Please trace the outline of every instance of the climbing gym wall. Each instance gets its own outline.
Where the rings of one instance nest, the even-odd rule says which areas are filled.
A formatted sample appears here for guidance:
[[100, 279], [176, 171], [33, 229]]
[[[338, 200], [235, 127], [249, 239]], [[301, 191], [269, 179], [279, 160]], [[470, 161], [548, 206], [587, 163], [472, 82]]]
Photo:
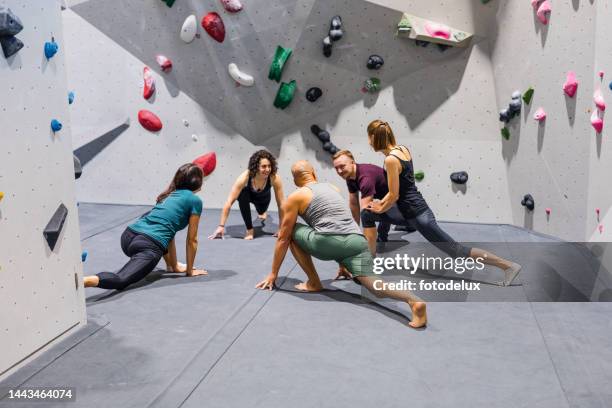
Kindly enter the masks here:
[[[60, 4], [54, 0], [39, 0], [35, 2], [8, 0], [2, 2], [20, 22], [22, 29], [13, 36], [24, 46], [7, 58], [0, 53], [0, 87], [2, 94], [0, 105], [0, 122], [3, 126], [0, 154], [0, 309], [0, 377], [7, 375], [36, 353], [84, 323], [86, 319], [83, 291], [80, 287], [82, 269], [77, 208], [75, 200], [74, 175], [63, 37]], [[2, 36], [4, 47], [8, 36]], [[5, 9], [0, 11], [0, 15], [9, 12]]]
[[[599, 22], [611, 17], [605, 3], [579, 0], [553, 2], [553, 9], [546, 25], [538, 19], [536, 11], [529, 3], [507, 0], [490, 2], [482, 7], [496, 9], [497, 21], [489, 35], [493, 48], [492, 56], [498, 109], [507, 107], [515, 90], [524, 91], [531, 87], [535, 90], [531, 104], [523, 103], [522, 113], [507, 125], [509, 136], [507, 140], [502, 138], [503, 159], [508, 167], [508, 186], [512, 204], [513, 223], [569, 240], [582, 241], [589, 239], [596, 226], [595, 207], [600, 206], [604, 214], [611, 202], [603, 181], [604, 173], [596, 175], [593, 171], [607, 161], [598, 151], [605, 150], [605, 129], [599, 136], [590, 123], [594, 108], [593, 95], [595, 90], [602, 87], [605, 97], [609, 96], [610, 71], [601, 81], [598, 75], [600, 69], [605, 70], [603, 63], [596, 63], [596, 42], [602, 58], [606, 52], [604, 38]], [[572, 98], [563, 91], [569, 71], [574, 72], [578, 85], [576, 94]], [[531, 194], [535, 202], [535, 209], [531, 212], [520, 204], [524, 194]], [[539, 122], [533, 118], [540, 107], [546, 114], [546, 119]]]
[[[63, 15], [68, 45], [69, 83], [76, 96], [71, 112], [76, 150], [129, 119], [131, 125], [87, 163], [76, 188], [80, 201], [140, 204], [151, 203], [179, 165], [209, 151], [217, 151], [218, 168], [208, 179], [202, 194], [206, 208], [221, 208], [232, 181], [246, 166], [249, 155], [261, 145], [279, 155], [280, 175], [290, 184], [289, 167], [296, 159], [312, 160], [322, 180], [343, 184], [331, 166], [330, 155], [310, 129], [313, 123], [329, 131], [336, 147], [352, 149], [361, 162], [382, 163], [384, 157], [369, 150], [365, 129], [369, 121], [381, 117], [393, 126], [401, 142], [412, 148], [416, 167], [426, 173], [420, 187], [440, 219], [489, 222], [508, 222], [512, 220], [505, 165], [497, 126], [494, 78], [489, 56], [488, 27], [496, 12], [467, 0], [457, 7], [457, 1], [341, 0], [249, 1], [239, 13], [226, 12], [219, 1], [176, 1], [171, 8], [162, 2], [131, 1], [118, 8], [99, 0], [71, 1]], [[436, 45], [418, 47], [413, 40], [396, 36], [397, 26], [405, 11], [476, 34], [468, 47], [440, 50]], [[278, 45], [294, 50], [282, 73], [281, 83], [296, 80], [297, 88], [293, 101], [285, 110], [273, 107], [280, 84], [267, 78]], [[224, 22], [226, 34], [222, 44], [214, 40], [199, 23], [208, 12], [217, 12]], [[343, 37], [334, 43], [330, 58], [323, 55], [322, 44], [334, 15], [342, 16]], [[137, 113], [144, 108], [159, 116], [164, 126], [159, 132], [146, 131], [137, 121]], [[181, 26], [190, 15], [196, 15], [198, 38], [187, 44], [180, 38]], [[253, 86], [238, 86], [227, 70], [230, 63], [254, 79]], [[149, 67], [157, 89], [148, 100], [143, 97], [143, 67]], [[450, 183], [450, 173], [465, 170], [471, 175], [468, 184], [461, 186]], [[383, 68], [371, 71], [365, 64], [373, 53], [384, 58]], [[373, 76], [381, 80], [379, 92], [363, 92], [364, 82]], [[319, 87], [324, 94], [313, 103], [304, 96], [310, 87]], [[155, 59], [159, 53], [172, 60], [172, 69], [165, 72]]]

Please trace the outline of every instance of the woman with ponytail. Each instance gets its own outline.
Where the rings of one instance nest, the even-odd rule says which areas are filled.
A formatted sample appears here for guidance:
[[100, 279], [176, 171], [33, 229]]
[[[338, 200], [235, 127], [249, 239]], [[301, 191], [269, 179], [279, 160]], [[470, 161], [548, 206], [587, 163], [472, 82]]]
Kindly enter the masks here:
[[[121, 246], [123, 251], [130, 259], [117, 273], [103, 272], [83, 278], [85, 287], [96, 287], [121, 290], [142, 279], [152, 271], [163, 256], [169, 272], [184, 272], [188, 276], [195, 276], [208, 274], [205, 270], [194, 269], [194, 262], [198, 244], [198, 227], [202, 210], [202, 200], [194, 194], [201, 190], [203, 176], [203, 172], [197, 165], [189, 163], [181, 166], [177, 171], [169, 187], [158, 196], [154, 208], [125, 229], [121, 238]], [[188, 226], [186, 252], [187, 264], [178, 264], [174, 237], [176, 233]]]
[[397, 144], [394, 134], [388, 123], [380, 120], [374, 120], [367, 128], [369, 143], [375, 152], [382, 152], [385, 156], [384, 167], [389, 189], [388, 193], [381, 201], [372, 201], [366, 209], [378, 214], [384, 213], [396, 203], [404, 218], [420, 232], [422, 236], [441, 250], [456, 258], [466, 258], [481, 259], [482, 263], [496, 266], [504, 272], [504, 278], [501, 284], [508, 287], [518, 274], [521, 268], [519, 264], [507, 260], [481, 249], [467, 247], [458, 243], [444, 231], [440, 228], [432, 211], [417, 188], [415, 182], [412, 157], [407, 147]]

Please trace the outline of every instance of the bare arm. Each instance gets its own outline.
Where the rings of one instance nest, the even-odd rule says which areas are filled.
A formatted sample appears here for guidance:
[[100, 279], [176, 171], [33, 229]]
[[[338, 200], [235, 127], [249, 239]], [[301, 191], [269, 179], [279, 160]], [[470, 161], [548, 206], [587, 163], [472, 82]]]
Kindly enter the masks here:
[[246, 185], [248, 181], [248, 170], [245, 170], [236, 180], [234, 183], [222, 210], [219, 224], [214, 233], [208, 237], [210, 239], [223, 238], [225, 224], [229, 215], [230, 210], [233, 204], [238, 198], [242, 190]]
[[283, 216], [283, 209], [284, 195], [282, 183], [281, 178], [276, 174], [272, 180], [272, 185], [274, 189], [275, 197], [277, 205], [279, 212], [279, 225], [282, 224]]
[[377, 213], [383, 213], [390, 209], [397, 201], [399, 197], [399, 175], [401, 171], [401, 164], [396, 157], [387, 156], [385, 160], [385, 166], [387, 174], [387, 182], [389, 191], [379, 203], [370, 203], [369, 209]]
[[170, 242], [168, 246], [168, 252], [163, 256], [166, 263], [168, 269], [173, 269], [171, 270], [176, 271], [178, 264], [177, 258], [176, 251], [175, 239], [173, 238]]
[[196, 254], [198, 247], [198, 228], [200, 219], [199, 215], [192, 214], [189, 219], [186, 244], [186, 259], [187, 263], [186, 276], [195, 276], [201, 274], [202, 271], [194, 270], [193, 268]]
[[[353, 217], [357, 224], [360, 225], [360, 207], [359, 194], [360, 193], [356, 192], [354, 193], [350, 193], [349, 196], [349, 204], [351, 211]], [[362, 207], [365, 208], [367, 207]]]

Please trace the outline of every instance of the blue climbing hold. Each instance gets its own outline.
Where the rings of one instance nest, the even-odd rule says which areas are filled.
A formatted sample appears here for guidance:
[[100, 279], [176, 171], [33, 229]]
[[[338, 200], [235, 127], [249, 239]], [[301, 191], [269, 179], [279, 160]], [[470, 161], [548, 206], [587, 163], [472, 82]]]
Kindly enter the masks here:
[[72, 104], [74, 102], [75, 96], [74, 92], [72, 91], [71, 90], [68, 94], [68, 100], [69, 104]]
[[46, 42], [44, 46], [44, 52], [47, 59], [51, 59], [57, 52], [59, 48], [58, 44], [55, 42], [53, 38], [52, 38], [51, 42]]
[[53, 132], [57, 132], [61, 130], [62, 128], [62, 123], [55, 119], [54, 118], [51, 122], [51, 128]]
[[609, 87], [612, 91], [612, 82], [610, 82]]
[[81, 258], [82, 262], [85, 262], [87, 258], [88, 254], [88, 252], [87, 251], [83, 251], [81, 255]]

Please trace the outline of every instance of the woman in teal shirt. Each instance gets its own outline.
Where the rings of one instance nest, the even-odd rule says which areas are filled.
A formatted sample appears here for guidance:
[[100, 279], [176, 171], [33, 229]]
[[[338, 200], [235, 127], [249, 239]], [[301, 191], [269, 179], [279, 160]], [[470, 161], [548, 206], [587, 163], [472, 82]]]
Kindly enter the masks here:
[[[205, 270], [194, 269], [193, 265], [198, 245], [197, 235], [202, 207], [202, 200], [194, 194], [201, 190], [203, 173], [197, 165], [189, 163], [182, 166], [178, 169], [169, 187], [157, 197], [157, 203], [154, 208], [125, 229], [121, 238], [121, 245], [123, 252], [131, 258], [117, 273], [101, 272], [95, 275], [84, 277], [84, 287], [96, 287], [121, 290], [142, 279], [152, 271], [163, 256], [167, 265], [168, 270], [174, 272], [185, 272], [187, 276], [195, 276], [208, 274]], [[186, 251], [187, 265], [177, 263], [176, 250], [174, 239], [175, 233], [188, 226]]]

